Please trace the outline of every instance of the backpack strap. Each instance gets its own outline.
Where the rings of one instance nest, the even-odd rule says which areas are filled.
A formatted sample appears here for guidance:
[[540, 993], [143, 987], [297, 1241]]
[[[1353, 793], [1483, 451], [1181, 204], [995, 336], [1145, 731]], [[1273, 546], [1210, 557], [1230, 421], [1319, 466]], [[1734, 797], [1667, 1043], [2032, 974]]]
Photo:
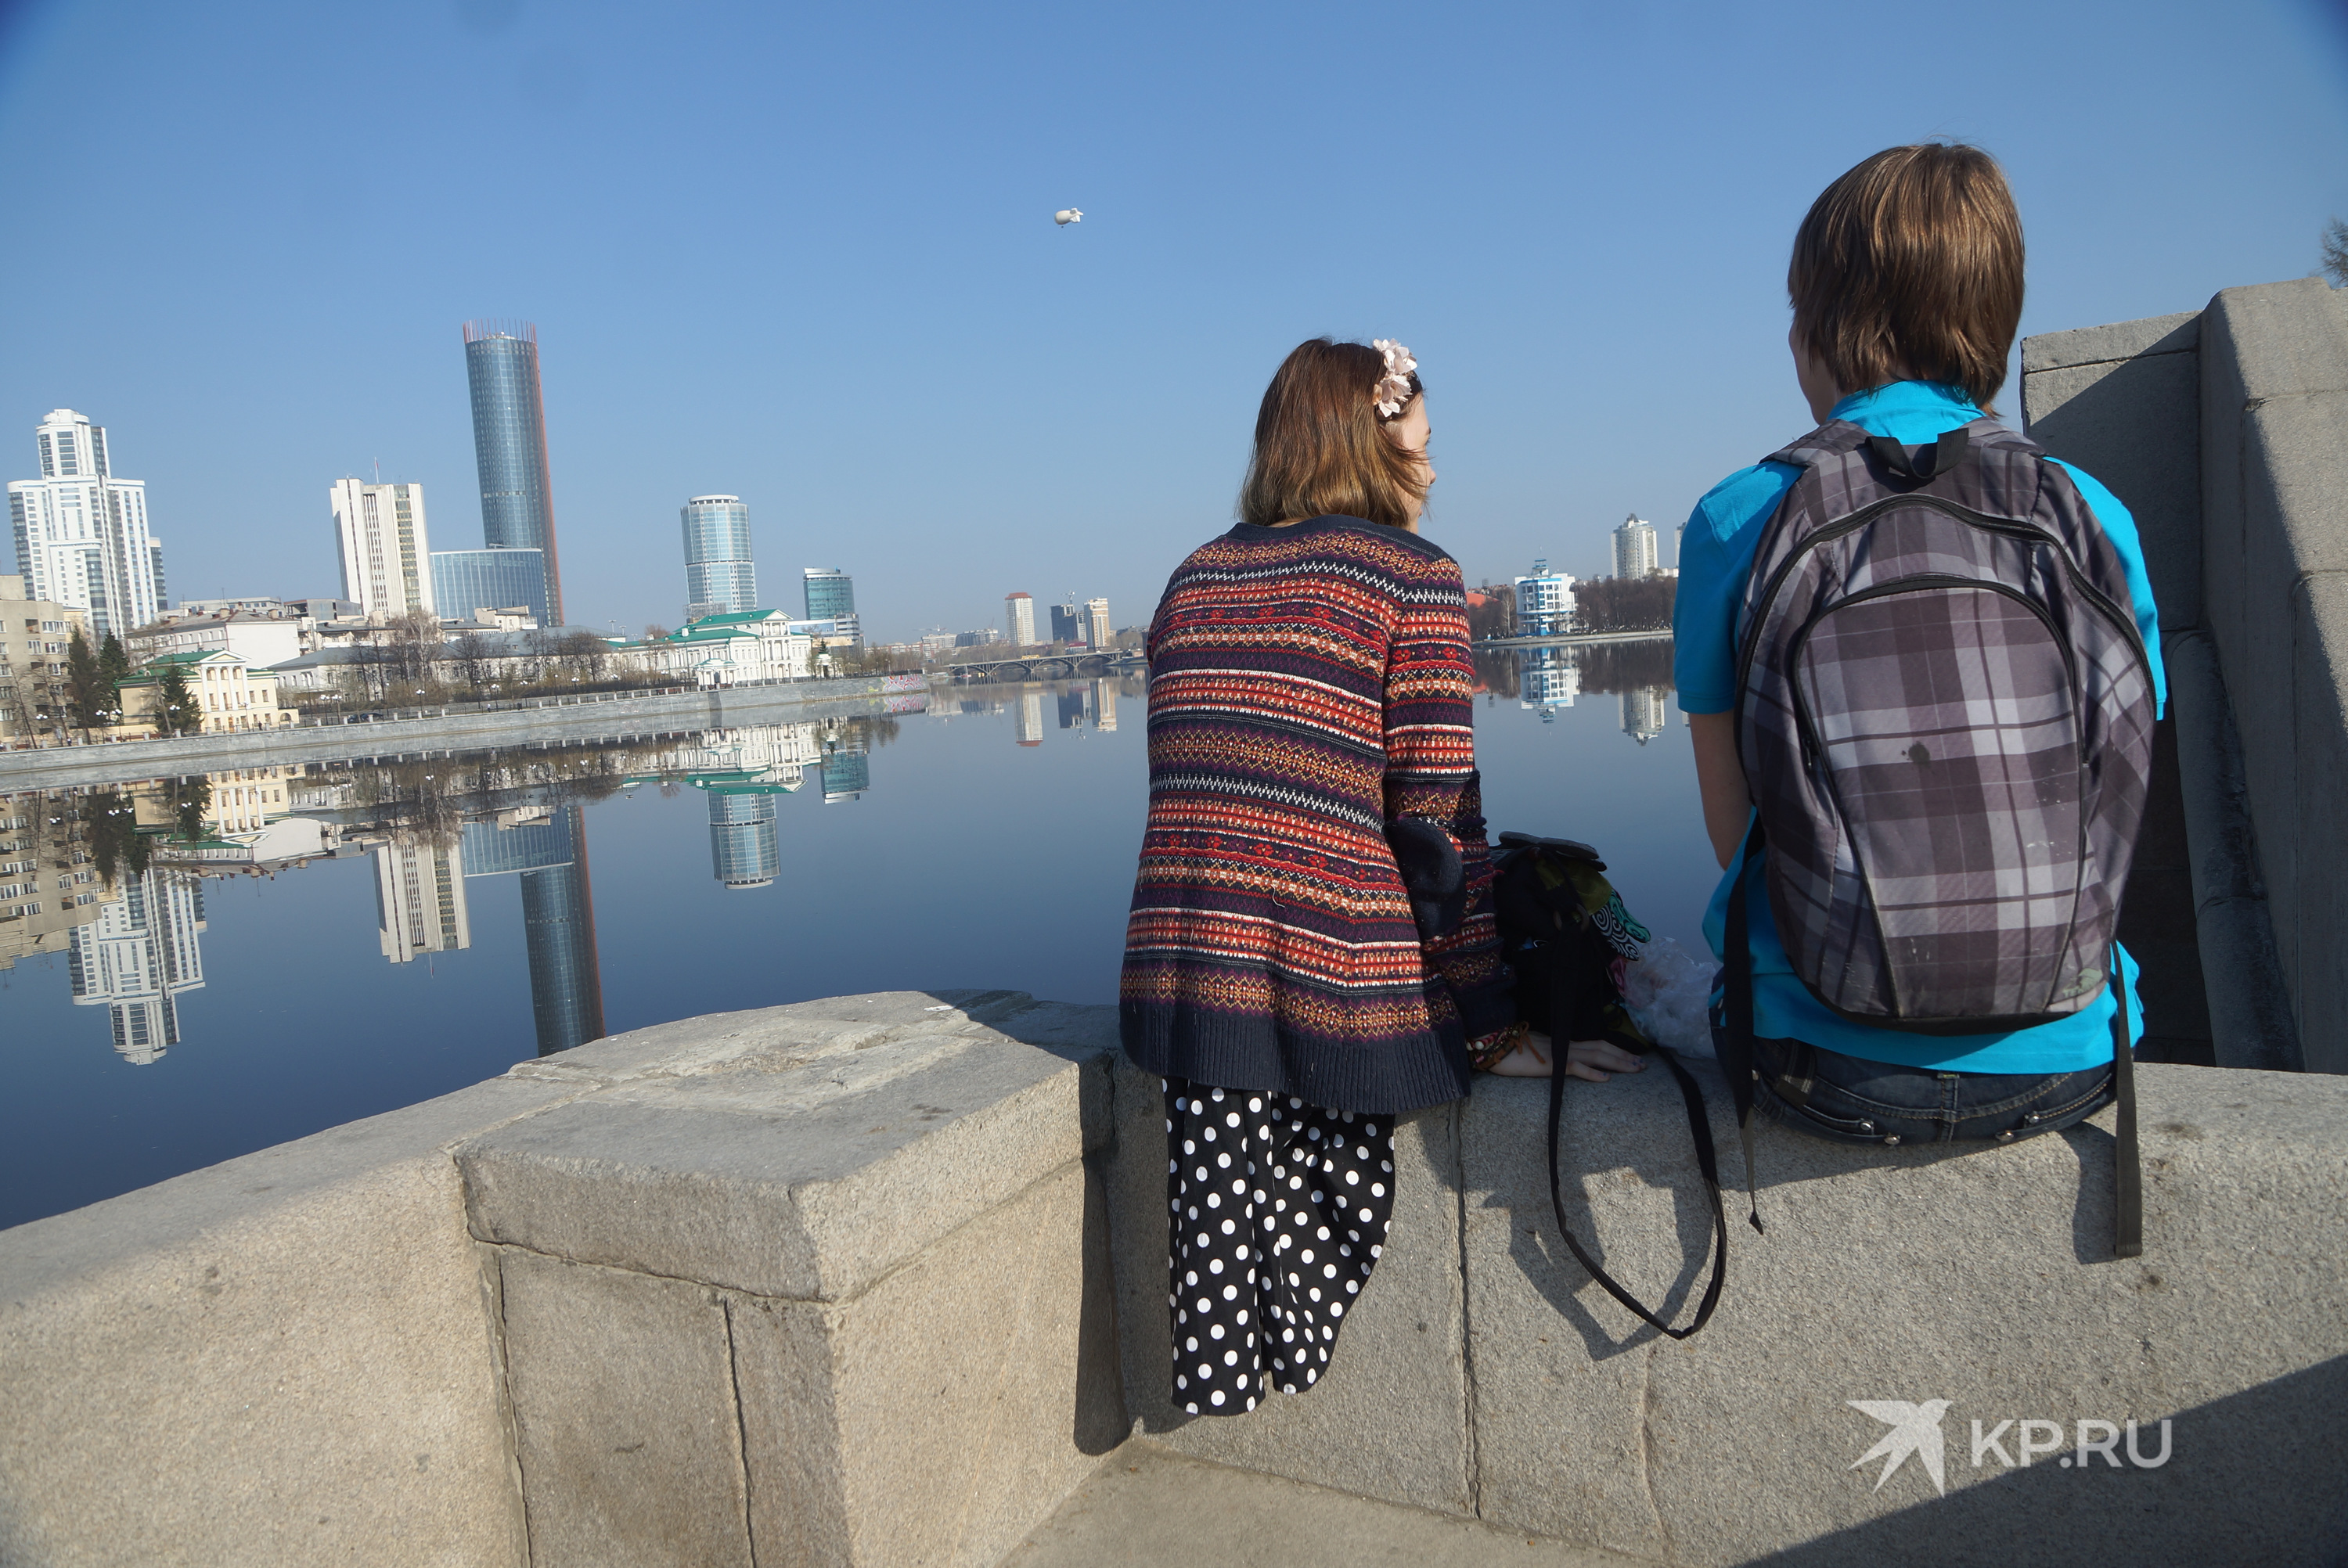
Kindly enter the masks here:
[[[1548, 1125], [1549, 1173], [1553, 1209], [1561, 1238], [1591, 1278], [1635, 1316], [1672, 1338], [1684, 1340], [1702, 1329], [1712, 1317], [1723, 1290], [1728, 1234], [1719, 1185], [1716, 1153], [1700, 1086], [1667, 1047], [1655, 1049], [1675, 1078], [1686, 1108], [1699, 1165], [1710, 1200], [1714, 1229], [1713, 1263], [1709, 1279], [1691, 1323], [1676, 1328], [1646, 1307], [1614, 1279], [1575, 1237], [1566, 1217], [1562, 1194], [1560, 1149], [1565, 1086], [1564, 1056], [1570, 1038], [1561, 1030], [1569, 1017], [1563, 1001], [1552, 1002], [1552, 1055]], [[1552, 998], [1562, 997], [1563, 987], [1552, 986]], [[1618, 1036], [1614, 1042], [1631, 1048], [1628, 1040]]]
[[1725, 941], [1724, 997], [1725, 1026], [1717, 1040], [1717, 1054], [1728, 1082], [1738, 1122], [1747, 1178], [1749, 1222], [1756, 1233], [1766, 1234], [1757, 1213], [1755, 1148], [1752, 1125], [1756, 1105], [1757, 1071], [1754, 1064], [1755, 1014], [1746, 884], [1753, 864], [1763, 853], [1765, 834], [1756, 814], [1746, 837], [1728, 900]]
[[2116, 1232], [2114, 1255], [2121, 1258], [2140, 1256], [2143, 1250], [2143, 1219], [2140, 1158], [2133, 1050], [2129, 1034], [2127, 983], [2119, 953], [2115, 949], [2110, 961], [2116, 1000], [2114, 1018], [2114, 1077], [2117, 1111], [2116, 1122]]

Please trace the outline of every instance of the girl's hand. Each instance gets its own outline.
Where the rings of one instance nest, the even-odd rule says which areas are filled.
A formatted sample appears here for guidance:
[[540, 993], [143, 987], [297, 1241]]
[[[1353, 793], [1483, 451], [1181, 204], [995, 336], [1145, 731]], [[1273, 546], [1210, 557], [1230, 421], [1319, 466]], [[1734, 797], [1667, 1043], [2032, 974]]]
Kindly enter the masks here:
[[[1570, 1041], [1566, 1053], [1565, 1071], [1569, 1075], [1594, 1082], [1607, 1081], [1611, 1072], [1636, 1072], [1643, 1071], [1643, 1060], [1605, 1040]], [[1553, 1071], [1553, 1044], [1547, 1035], [1530, 1031], [1524, 1041], [1488, 1070], [1498, 1076], [1548, 1077]]]

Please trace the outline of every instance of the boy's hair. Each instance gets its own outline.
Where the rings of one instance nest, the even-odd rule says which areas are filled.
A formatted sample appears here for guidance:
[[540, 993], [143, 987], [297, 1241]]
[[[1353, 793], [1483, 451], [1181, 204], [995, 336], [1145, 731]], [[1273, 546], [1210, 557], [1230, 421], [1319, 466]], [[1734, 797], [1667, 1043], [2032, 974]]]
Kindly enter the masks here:
[[[1330, 514], [1354, 516], [1389, 527], [1407, 528], [1416, 517], [1427, 487], [1416, 456], [1385, 436], [1372, 396], [1385, 370], [1384, 354], [1369, 346], [1317, 338], [1301, 344], [1285, 358], [1263, 397], [1255, 428], [1253, 452], [1239, 499], [1240, 520], [1261, 527]], [[1424, 391], [1415, 372], [1409, 382], [1414, 397]]]
[[1985, 151], [1964, 144], [1924, 144], [1889, 149], [1868, 158], [1832, 183], [1815, 201], [1796, 235], [1787, 282], [1797, 331], [1843, 390], [1856, 393], [1906, 377], [1958, 386], [1985, 411], [2002, 384], [2023, 304], [2024, 250], [2020, 220], [2003, 170]]

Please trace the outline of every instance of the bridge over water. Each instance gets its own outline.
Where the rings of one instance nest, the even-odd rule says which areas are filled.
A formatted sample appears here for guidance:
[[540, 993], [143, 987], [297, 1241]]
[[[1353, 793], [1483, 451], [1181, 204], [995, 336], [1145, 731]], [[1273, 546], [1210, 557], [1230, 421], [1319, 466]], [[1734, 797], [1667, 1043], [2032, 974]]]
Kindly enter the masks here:
[[932, 666], [928, 673], [966, 682], [1067, 679], [1082, 675], [1102, 675], [1146, 671], [1147, 661], [1131, 652], [1109, 653], [1069, 651], [1056, 654], [1027, 654]]

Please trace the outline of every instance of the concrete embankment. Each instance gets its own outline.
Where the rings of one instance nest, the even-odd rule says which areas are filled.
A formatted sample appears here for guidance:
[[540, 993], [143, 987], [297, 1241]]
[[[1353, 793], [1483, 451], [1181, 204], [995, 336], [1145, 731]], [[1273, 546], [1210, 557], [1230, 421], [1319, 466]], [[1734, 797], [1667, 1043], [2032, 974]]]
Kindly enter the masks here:
[[[1764, 1128], [1758, 1155], [1766, 1236], [1733, 1223], [1725, 1303], [1704, 1334], [1674, 1343], [1636, 1324], [1564, 1255], [1548, 1213], [1541, 1084], [1481, 1080], [1471, 1100], [1400, 1119], [1395, 1233], [1320, 1387], [1239, 1419], [1188, 1419], [1169, 1405], [1161, 1090], [1117, 1061], [1114, 1009], [947, 990], [880, 994], [686, 1020], [597, 1042], [453, 1094], [0, 1235], [0, 1557], [10, 1563], [996, 1563], [1130, 1433], [1218, 1463], [1663, 1562], [2085, 1562], [2324, 1563], [2348, 1532], [2336, 1461], [2348, 1379], [2348, 1081], [2155, 1064], [2141, 1069], [2148, 1247], [2141, 1259], [2110, 1257], [2110, 1113], [2066, 1134], [1963, 1151], [1843, 1149]], [[1683, 1309], [1699, 1282], [1710, 1220], [1675, 1091], [1658, 1071], [1570, 1089], [1564, 1138], [1571, 1207], [1618, 1276]], [[1882, 1460], [1851, 1468], [1890, 1429], [1850, 1400], [1923, 1406], [1928, 1444], [1877, 1488]], [[1722, 1084], [1703, 1069], [1728, 1183], [1743, 1180]]]
[[499, 748], [524, 744], [561, 744], [627, 740], [757, 723], [793, 723], [881, 712], [890, 701], [919, 696], [929, 688], [887, 676], [794, 682], [656, 695], [608, 694], [571, 703], [519, 709], [453, 710], [415, 717], [66, 748], [0, 752], [0, 792], [90, 784], [123, 783], [233, 769]]

